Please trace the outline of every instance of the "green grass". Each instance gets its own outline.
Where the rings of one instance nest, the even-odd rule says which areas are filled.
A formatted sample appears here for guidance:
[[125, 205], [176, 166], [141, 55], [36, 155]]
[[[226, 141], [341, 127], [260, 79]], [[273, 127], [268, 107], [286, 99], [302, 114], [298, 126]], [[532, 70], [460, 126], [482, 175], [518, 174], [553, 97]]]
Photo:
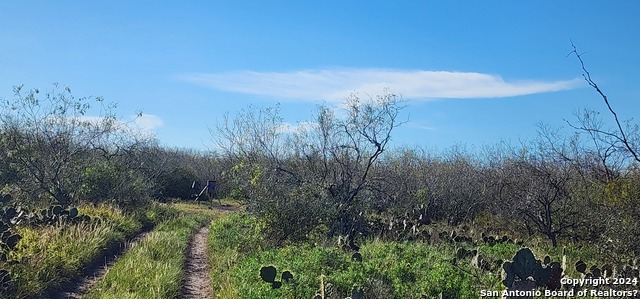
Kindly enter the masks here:
[[81, 276], [86, 267], [104, 254], [106, 248], [112, 247], [134, 236], [142, 230], [184, 215], [199, 215], [197, 219], [204, 217], [213, 217], [221, 212], [209, 209], [205, 206], [192, 204], [181, 204], [171, 205], [152, 203], [143, 207], [126, 211], [107, 205], [83, 205], [78, 207], [80, 213], [91, 217], [93, 221], [76, 224], [67, 224], [35, 227], [23, 226], [18, 228], [18, 232], [22, 237], [16, 249], [12, 251], [9, 256], [10, 262], [0, 262], [0, 268], [8, 269], [12, 275], [15, 292], [10, 296], [20, 298], [38, 298], [49, 297], [66, 284]]
[[210, 219], [210, 216], [200, 213], [186, 213], [179, 217], [159, 225], [155, 230], [151, 232], [135, 247], [119, 259], [116, 263], [89, 294], [86, 298], [175, 298], [179, 296], [180, 285], [183, 280], [182, 268], [189, 239], [197, 229]]
[[[335, 247], [326, 247], [308, 244], [296, 244], [273, 249], [263, 238], [263, 228], [259, 221], [245, 213], [233, 213], [224, 216], [212, 223], [209, 238], [209, 250], [216, 253], [210, 256], [212, 287], [217, 298], [311, 298], [320, 288], [321, 283], [334, 285], [343, 298], [350, 295], [350, 290], [355, 286], [364, 289], [366, 298], [438, 298], [477, 298], [481, 290], [504, 291], [501, 265], [491, 272], [485, 272], [472, 265], [472, 258], [451, 262], [459, 245], [445, 243], [429, 244], [422, 242], [387, 242], [371, 240], [361, 240], [362, 263], [352, 260], [351, 254]], [[536, 258], [541, 259], [548, 255], [555, 261], [562, 262], [563, 252], [566, 258], [565, 272], [570, 277], [580, 277], [572, 265], [580, 258], [590, 265], [603, 263], [595, 251], [573, 243], [554, 248], [543, 241], [532, 248]], [[477, 249], [480, 255], [494, 264], [500, 260], [511, 260], [520, 247], [515, 244], [504, 244], [468, 246], [468, 250]], [[295, 283], [284, 283], [280, 289], [272, 289], [270, 284], [263, 282], [259, 275], [261, 266], [276, 266], [278, 281], [283, 271], [292, 271]]]
[[[445, 298], [470, 298], [476, 296], [475, 279], [471, 267], [467, 265], [455, 266], [449, 262], [450, 256], [445, 248], [437, 248], [418, 243], [371, 242], [363, 245], [360, 251], [363, 256], [363, 262], [353, 261], [350, 254], [336, 248], [329, 248], [305, 246], [289, 246], [279, 249], [269, 250], [250, 255], [240, 260], [230, 272], [237, 298], [310, 298], [319, 290], [322, 276], [324, 283], [334, 284], [343, 297], [349, 295], [351, 289], [355, 286], [363, 288], [368, 297], [376, 295], [380, 298], [419, 298], [423, 295], [433, 298], [442, 293]], [[258, 274], [261, 266], [274, 265], [278, 270], [278, 278], [284, 270], [291, 271], [295, 278], [295, 284], [285, 284], [281, 289], [273, 290], [269, 284], [263, 282]], [[485, 276], [478, 283], [487, 284], [498, 280]]]
[[[22, 237], [16, 249], [10, 252], [9, 259], [18, 262], [1, 265], [4, 269], [8, 268], [12, 274], [16, 298], [40, 298], [49, 296], [65, 284], [82, 275], [83, 269], [101, 255], [104, 249], [130, 238], [143, 228], [146, 223], [151, 223], [155, 220], [147, 218], [144, 213], [134, 214], [126, 213], [119, 209], [108, 205], [98, 206], [80, 206], [80, 213], [91, 216], [94, 220], [77, 224], [65, 224], [52, 226], [32, 227], [19, 227], [18, 232]], [[173, 213], [170, 208], [158, 205], [153, 205], [146, 211], [153, 211], [160, 214], [169, 214]]]
[[216, 253], [209, 255], [209, 264], [211, 271], [211, 281], [213, 293], [218, 298], [238, 298], [237, 291], [230, 273], [242, 258], [250, 254], [259, 252], [266, 247], [262, 239], [262, 234], [259, 226], [256, 224], [254, 219], [250, 217], [245, 213], [230, 213], [222, 216], [212, 223], [209, 232], [208, 244], [210, 253]]
[[23, 237], [17, 250], [11, 253], [10, 259], [21, 261], [12, 268], [19, 298], [26, 297], [36, 298], [45, 293], [48, 289], [60, 286], [80, 274], [84, 265], [89, 264], [98, 253], [110, 243], [124, 238], [124, 234], [105, 223], [93, 223], [91, 224], [81, 224], [67, 227], [23, 228], [18, 231]]
[[215, 209], [211, 209], [209, 205], [207, 204], [195, 202], [180, 202], [176, 203], [172, 203], [170, 206], [181, 212], [185, 214], [202, 214], [207, 215], [213, 217], [217, 217], [220, 213], [220, 211]]
[[[363, 262], [352, 261], [351, 254], [336, 248], [307, 245], [296, 245], [270, 249], [262, 239], [260, 226], [253, 218], [241, 213], [235, 213], [219, 219], [211, 225], [209, 242], [210, 250], [218, 254], [211, 256], [212, 285], [217, 298], [310, 298], [319, 290], [321, 281], [333, 284], [345, 298], [353, 286], [363, 287], [369, 299], [375, 293], [381, 298], [418, 298], [423, 294], [432, 297], [441, 293], [445, 296], [461, 298], [477, 296], [476, 283], [497, 285], [497, 278], [485, 275], [481, 277], [482, 281], [478, 282], [471, 267], [467, 265], [455, 266], [449, 262], [455, 249], [449, 246], [431, 246], [420, 243], [370, 242], [363, 244], [360, 251], [363, 256]], [[277, 268], [279, 278], [283, 270], [291, 271], [295, 278], [295, 284], [285, 284], [282, 288], [274, 290], [259, 277], [260, 268], [271, 264]]]

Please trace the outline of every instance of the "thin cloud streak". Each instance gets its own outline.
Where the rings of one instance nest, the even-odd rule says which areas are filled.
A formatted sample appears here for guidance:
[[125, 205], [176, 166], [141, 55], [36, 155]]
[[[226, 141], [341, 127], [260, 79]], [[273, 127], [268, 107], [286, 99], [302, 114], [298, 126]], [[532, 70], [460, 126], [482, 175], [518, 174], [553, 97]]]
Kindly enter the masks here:
[[163, 120], [159, 117], [155, 115], [147, 114], [142, 114], [135, 118], [134, 117], [133, 123], [141, 130], [145, 132], [155, 132], [156, 129], [163, 126], [164, 124]]
[[[146, 134], [155, 134], [156, 129], [163, 126], [164, 124], [163, 120], [158, 116], [150, 114], [146, 114], [142, 114], [128, 117], [129, 120], [119, 119], [115, 120], [115, 125], [117, 128], [131, 130], [141, 133]], [[87, 122], [94, 124], [100, 124], [104, 121], [104, 117], [86, 115], [78, 117], [78, 121]]]
[[406, 124], [409, 128], [413, 128], [421, 130], [430, 131], [436, 131], [437, 129], [437, 127], [428, 125], [423, 122], [410, 121]]
[[416, 70], [354, 69], [339, 69], [337, 70], [307, 70], [287, 72], [267, 72], [241, 71], [222, 73], [202, 73], [186, 75], [179, 77], [184, 81], [224, 91], [258, 95], [269, 97], [314, 101], [340, 102], [350, 94], [355, 92], [373, 95], [379, 94], [386, 88], [402, 94], [405, 99], [416, 100], [480, 98], [499, 98], [560, 91], [576, 88], [584, 83], [580, 78], [556, 81], [516, 81], [508, 82], [496, 75], [472, 72], [432, 71]]
[[291, 133], [298, 133], [303, 132], [310, 131], [318, 127], [318, 123], [316, 122], [299, 122], [296, 124], [292, 124], [287, 122], [283, 122], [276, 128], [278, 132], [290, 134]]

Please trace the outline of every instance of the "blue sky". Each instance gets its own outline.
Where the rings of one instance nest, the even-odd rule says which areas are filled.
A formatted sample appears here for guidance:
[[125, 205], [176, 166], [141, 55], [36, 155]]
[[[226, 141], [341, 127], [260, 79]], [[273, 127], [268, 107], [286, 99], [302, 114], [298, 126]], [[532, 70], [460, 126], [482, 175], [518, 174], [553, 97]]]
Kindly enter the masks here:
[[312, 120], [317, 104], [337, 105], [352, 92], [375, 95], [387, 87], [407, 100], [402, 118], [410, 120], [394, 133], [395, 146], [423, 146], [442, 149], [461, 144], [476, 148], [502, 141], [516, 142], [534, 138], [538, 122], [567, 127], [563, 119], [573, 120], [575, 111], [585, 108], [605, 111], [602, 99], [582, 81], [578, 60], [565, 56], [572, 50], [570, 40], [577, 45], [594, 79], [609, 96], [622, 119], [634, 118], [639, 112], [640, 20], [640, 1], [200, 1], [28, 1], [0, 0], [0, 98], [12, 99], [12, 86], [23, 84], [28, 88], [51, 89], [53, 81], [70, 86], [75, 96], [103, 96], [107, 102], [118, 102], [118, 113], [127, 120], [140, 110], [144, 113], [138, 124], [153, 132], [164, 146], [205, 149], [214, 147], [209, 131], [228, 113], [233, 114], [249, 105], [272, 106], [279, 102], [284, 120], [290, 124]]

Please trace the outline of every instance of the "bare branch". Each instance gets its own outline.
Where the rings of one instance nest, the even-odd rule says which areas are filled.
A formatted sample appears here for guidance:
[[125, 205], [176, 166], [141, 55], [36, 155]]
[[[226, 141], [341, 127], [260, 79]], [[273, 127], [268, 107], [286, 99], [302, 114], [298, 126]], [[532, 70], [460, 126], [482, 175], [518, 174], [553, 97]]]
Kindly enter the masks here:
[[[624, 130], [623, 129], [617, 114], [613, 109], [608, 99], [608, 98], [591, 77], [590, 73], [587, 69], [582, 58], [583, 53], [578, 53], [576, 46], [571, 42], [573, 49], [567, 56], [571, 55], [575, 55], [580, 62], [583, 73], [583, 77], [588, 84], [595, 89], [597, 93], [601, 96], [605, 103], [608, 109], [613, 116], [618, 130], [619, 136], [613, 133], [607, 132], [606, 135], [612, 136], [621, 141], [625, 148], [633, 157], [637, 162], [640, 162], [640, 157], [631, 145]], [[605, 134], [605, 132], [598, 131], [601, 134]]]

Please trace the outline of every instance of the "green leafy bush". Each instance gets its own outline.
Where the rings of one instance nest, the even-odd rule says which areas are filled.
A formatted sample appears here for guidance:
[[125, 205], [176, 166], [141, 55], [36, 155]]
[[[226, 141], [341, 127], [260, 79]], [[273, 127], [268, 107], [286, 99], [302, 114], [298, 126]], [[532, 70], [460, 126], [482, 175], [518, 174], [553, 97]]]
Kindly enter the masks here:
[[82, 184], [80, 190], [81, 198], [93, 203], [108, 202], [114, 203], [122, 207], [128, 206], [129, 207], [136, 206], [144, 203], [148, 196], [147, 184], [144, 180], [142, 174], [131, 170], [123, 164], [114, 162], [101, 162], [86, 168], [82, 176]]

